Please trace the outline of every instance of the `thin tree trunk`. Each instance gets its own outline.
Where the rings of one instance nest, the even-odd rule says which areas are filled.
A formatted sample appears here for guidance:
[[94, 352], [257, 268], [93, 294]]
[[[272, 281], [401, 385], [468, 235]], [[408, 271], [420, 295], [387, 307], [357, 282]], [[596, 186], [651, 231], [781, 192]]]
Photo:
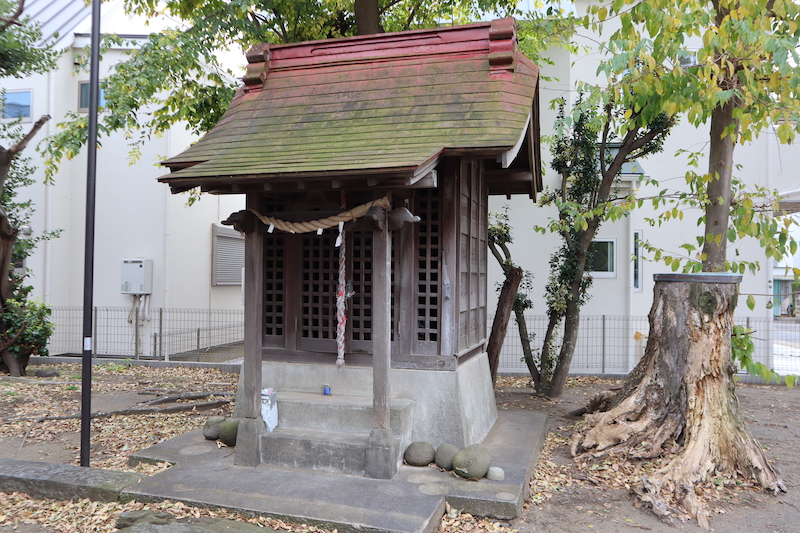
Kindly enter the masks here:
[[354, 8], [358, 35], [368, 35], [380, 33], [383, 31], [380, 25], [380, 14], [377, 0], [355, 0]]
[[522, 277], [523, 272], [521, 267], [510, 267], [506, 269], [506, 277], [502, 286], [490, 335], [487, 344], [487, 350], [489, 361], [493, 385], [496, 381], [499, 365], [500, 350], [502, 349], [506, 334], [508, 325]]
[[557, 397], [561, 395], [569, 373], [569, 370], [575, 349], [579, 327], [580, 317], [580, 305], [577, 299], [573, 298], [567, 304], [567, 308], [564, 319], [564, 332], [558, 360], [553, 375], [545, 392], [548, 397], [553, 398]]
[[762, 448], [749, 432], [740, 412], [733, 379], [736, 369], [731, 357], [730, 341], [733, 321], [733, 312], [738, 296], [738, 276], [720, 275], [714, 278], [707, 274], [685, 275], [658, 275], [650, 316], [650, 333], [644, 356], [619, 394], [612, 400], [608, 411], [586, 416], [583, 428], [573, 436], [572, 454], [585, 461], [615, 455], [644, 460], [665, 455], [665, 466], [633, 487], [635, 495], [665, 521], [690, 517], [697, 519], [700, 526], [709, 529], [709, 515], [694, 489], [714, 476], [741, 476], [757, 482], [768, 492], [784, 491], [784, 485], [777, 472], [767, 459]]
[[551, 362], [553, 355], [552, 345], [554, 332], [562, 317], [558, 312], [550, 311], [548, 319], [548, 323], [542, 343], [540, 367], [540, 383], [535, 383], [537, 393], [545, 394], [549, 386], [549, 382], [551, 375]]
[[[707, 186], [708, 203], [705, 210], [705, 239], [703, 249], [703, 271], [709, 272], [722, 271], [726, 260], [727, 233], [731, 204], [731, 186], [734, 148], [738, 130], [738, 122], [734, 118], [734, 110], [737, 106], [737, 99], [732, 99], [712, 111], [709, 156], [709, 174], [711, 178]], [[734, 125], [734, 130], [723, 137], [725, 130]]]
[[523, 309], [515, 307], [514, 309], [515, 319], [518, 330], [523, 353], [523, 359], [533, 380], [535, 386], [538, 391], [541, 381], [541, 376], [533, 358], [529, 335]]
[[0, 307], [4, 307], [6, 301], [13, 298], [13, 283], [10, 274], [13, 253], [18, 234], [18, 229], [12, 226], [4, 209], [0, 206], [0, 297], [2, 300]]

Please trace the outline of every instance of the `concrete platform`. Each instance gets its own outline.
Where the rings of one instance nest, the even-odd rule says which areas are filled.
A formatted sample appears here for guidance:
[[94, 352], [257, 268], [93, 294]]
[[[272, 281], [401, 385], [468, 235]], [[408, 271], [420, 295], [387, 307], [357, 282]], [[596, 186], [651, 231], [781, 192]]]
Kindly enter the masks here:
[[132, 457], [136, 461], [169, 461], [176, 465], [121, 492], [121, 498], [150, 501], [171, 500], [204, 507], [213, 507], [272, 516], [347, 532], [364, 531], [400, 533], [426, 533], [436, 531], [447, 501], [452, 506], [478, 515], [509, 519], [517, 515], [528, 492], [528, 484], [546, 434], [547, 413], [509, 410], [498, 412], [499, 418], [484, 442], [493, 454], [493, 465], [504, 468], [505, 481], [467, 481], [434, 468], [403, 466], [393, 480], [381, 480], [263, 464], [256, 467], [235, 466], [233, 449], [217, 447], [215, 442], [205, 440], [199, 430], [146, 449]]
[[498, 419], [484, 443], [493, 454], [493, 465], [505, 469], [504, 481], [468, 481], [434, 468], [403, 466], [392, 481], [263, 464], [256, 467], [234, 466], [234, 448], [217, 447], [216, 442], [205, 440], [199, 430], [154, 446], [132, 456], [133, 461], [146, 462], [168, 461], [175, 464], [172, 468], [136, 483], [139, 475], [57, 464], [6, 460], [0, 461], [0, 492], [25, 491], [39, 497], [66, 499], [74, 497], [150, 501], [172, 500], [194, 505], [270, 516], [346, 532], [430, 533], [437, 531], [447, 501], [453, 507], [478, 515], [510, 520], [517, 515], [528, 492], [528, 483], [546, 435], [547, 414], [543, 412], [500, 410]]

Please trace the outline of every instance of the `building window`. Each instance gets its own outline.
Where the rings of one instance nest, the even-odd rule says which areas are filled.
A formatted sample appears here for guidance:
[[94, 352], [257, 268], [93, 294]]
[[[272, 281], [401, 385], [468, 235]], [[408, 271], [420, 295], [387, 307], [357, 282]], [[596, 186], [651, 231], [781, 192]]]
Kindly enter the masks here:
[[633, 283], [633, 289], [638, 292], [643, 291], [643, 282], [642, 278], [643, 274], [643, 263], [641, 250], [642, 236], [642, 230], [634, 230], [633, 235], [632, 265], [633, 271], [632, 277]]
[[2, 118], [11, 120], [16, 119], [30, 120], [31, 116], [32, 91], [28, 90], [22, 91], [7, 91], [3, 96], [3, 101]]
[[242, 284], [242, 270], [244, 266], [244, 239], [238, 232], [231, 228], [214, 224], [212, 224], [212, 286], [237, 286]]
[[[90, 82], [86, 81], [81, 81], [83, 82], [79, 82], [79, 111], [84, 112], [88, 112], [89, 104]], [[104, 107], [106, 103], [104, 96], [104, 92], [101, 87], [99, 90], [99, 94], [98, 107]]]
[[594, 278], [616, 278], [615, 239], [596, 239], [591, 244], [589, 250], [589, 256], [591, 260], [590, 270], [591, 274]]

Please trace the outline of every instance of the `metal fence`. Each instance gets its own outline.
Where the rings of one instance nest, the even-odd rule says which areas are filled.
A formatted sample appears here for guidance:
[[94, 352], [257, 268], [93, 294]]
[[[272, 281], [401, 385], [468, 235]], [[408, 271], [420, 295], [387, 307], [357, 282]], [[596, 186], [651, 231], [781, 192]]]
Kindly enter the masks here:
[[[610, 374], [625, 375], [633, 369], [643, 355], [649, 331], [648, 317], [606, 316], [581, 316], [577, 344], [570, 370], [573, 374]], [[800, 374], [800, 320], [794, 319], [745, 318], [735, 321], [752, 329], [755, 348], [754, 359], [782, 374]], [[527, 368], [522, 359], [523, 353], [516, 324], [512, 318], [508, 328], [501, 356], [499, 372], [505, 374], [527, 374]], [[533, 336], [531, 346], [535, 353], [540, 351], [547, 325], [547, 316], [525, 315], [529, 333]]]
[[[243, 357], [244, 312], [240, 310], [153, 309], [148, 316], [143, 316], [138, 309], [115, 307], [95, 307], [93, 315], [94, 325], [94, 353], [98, 355], [165, 360], [219, 362], [231, 361]], [[625, 375], [635, 366], [643, 355], [649, 329], [647, 317], [607, 316], [581, 316], [577, 345], [570, 370], [573, 374], [608, 374]], [[800, 320], [792, 318], [747, 318], [736, 321], [754, 330], [755, 359], [783, 374], [800, 374]], [[56, 327], [48, 345], [51, 355], [80, 354], [82, 347], [82, 307], [53, 307], [52, 319]], [[500, 372], [504, 374], [527, 374], [527, 368], [522, 359], [522, 349], [516, 324], [512, 317], [501, 354]], [[547, 316], [526, 315], [528, 331], [533, 337], [531, 344], [535, 351], [540, 350], [547, 324]]]
[[[145, 313], [136, 308], [108, 307], [95, 307], [93, 314], [93, 353], [102, 356], [115, 356], [142, 359], [221, 362], [243, 357], [244, 312], [240, 310], [171, 309], [157, 308]], [[55, 328], [48, 347], [51, 355], [78, 354], [82, 352], [82, 307], [52, 307], [52, 318]]]

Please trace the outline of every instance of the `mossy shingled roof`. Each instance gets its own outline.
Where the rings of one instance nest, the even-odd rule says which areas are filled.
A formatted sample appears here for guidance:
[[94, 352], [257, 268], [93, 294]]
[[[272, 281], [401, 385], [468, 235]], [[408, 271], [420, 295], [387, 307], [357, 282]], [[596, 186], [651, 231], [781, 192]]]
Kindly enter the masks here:
[[163, 163], [173, 171], [160, 179], [177, 191], [199, 186], [216, 192], [231, 192], [234, 184], [272, 183], [312, 179], [345, 179], [383, 175], [411, 179], [429, 172], [444, 154], [461, 153], [488, 157], [512, 153], [535, 125], [538, 142], [538, 118], [534, 106], [539, 69], [516, 50], [516, 38], [512, 18], [460, 27], [276, 46], [251, 50], [245, 83], [217, 125], [192, 147]]

